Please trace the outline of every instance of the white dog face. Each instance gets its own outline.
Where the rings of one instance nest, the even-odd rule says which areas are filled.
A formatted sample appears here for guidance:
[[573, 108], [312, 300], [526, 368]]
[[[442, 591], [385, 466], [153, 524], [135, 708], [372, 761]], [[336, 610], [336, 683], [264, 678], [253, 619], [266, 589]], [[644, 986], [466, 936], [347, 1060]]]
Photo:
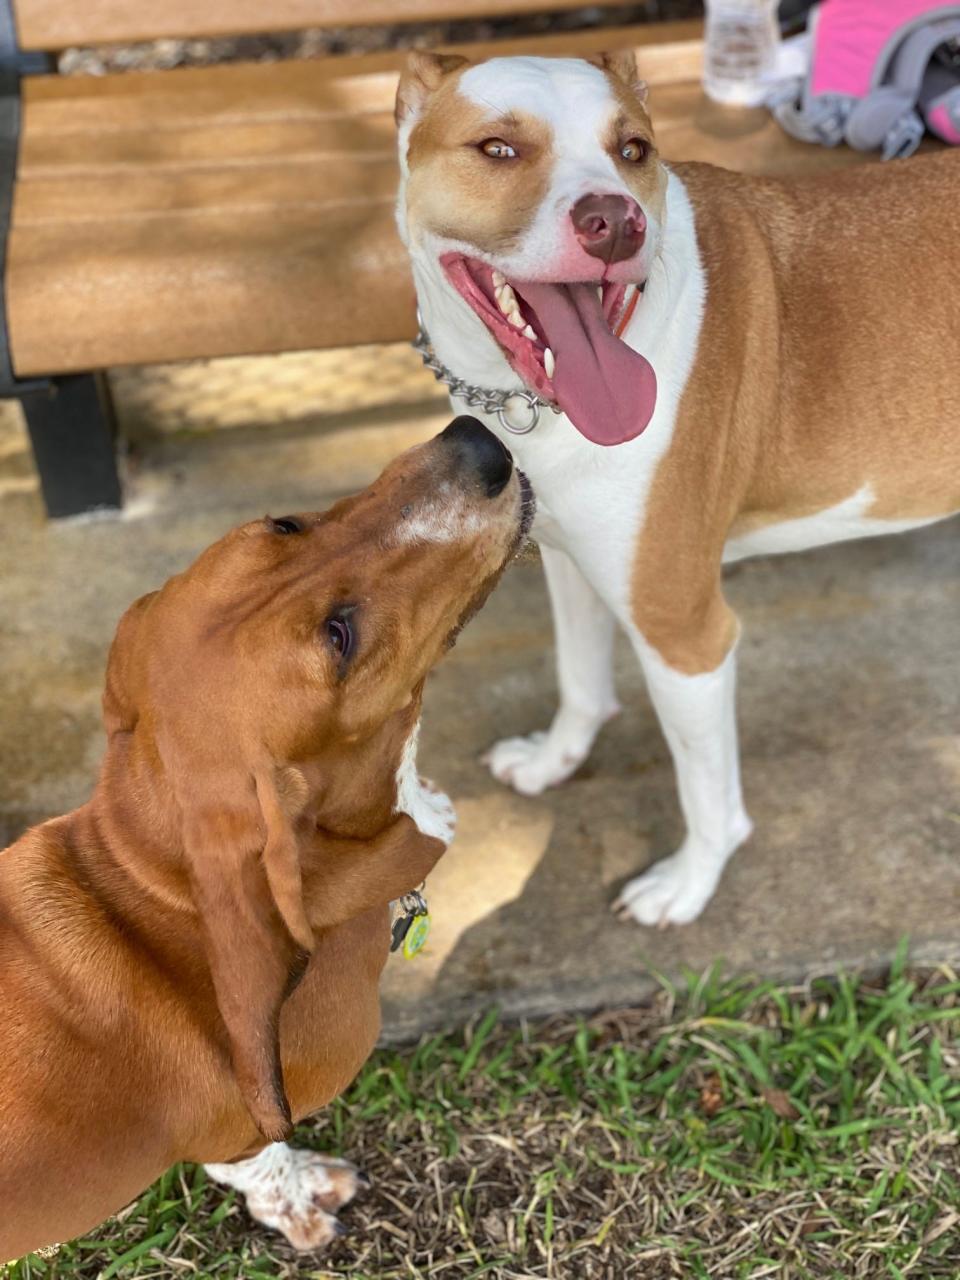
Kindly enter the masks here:
[[438, 266], [447, 284], [482, 322], [513, 369], [532, 391], [563, 409], [586, 436], [604, 443], [624, 411], [622, 388], [636, 383], [634, 363], [643, 359], [617, 337], [617, 329], [646, 279], [659, 246], [667, 175], [658, 160], [633, 55], [603, 55], [594, 62], [573, 59], [501, 58], [473, 65], [460, 58], [416, 54], [401, 79], [397, 102], [403, 182], [398, 213], [401, 232], [414, 258]]

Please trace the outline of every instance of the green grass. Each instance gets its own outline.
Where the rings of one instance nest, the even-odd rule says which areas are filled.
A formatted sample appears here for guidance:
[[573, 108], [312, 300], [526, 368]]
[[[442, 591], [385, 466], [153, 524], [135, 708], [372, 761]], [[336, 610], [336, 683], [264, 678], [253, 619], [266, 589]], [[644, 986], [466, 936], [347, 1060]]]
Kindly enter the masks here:
[[654, 1006], [527, 1026], [501, 1026], [494, 1012], [463, 1032], [429, 1038], [414, 1048], [377, 1053], [344, 1098], [299, 1133], [301, 1142], [354, 1159], [374, 1178], [374, 1187], [340, 1216], [351, 1233], [326, 1256], [297, 1256], [284, 1242], [250, 1223], [235, 1196], [207, 1184], [196, 1166], [172, 1170], [118, 1219], [48, 1260], [32, 1258], [10, 1268], [9, 1277], [209, 1277], [348, 1276], [361, 1280], [431, 1277], [557, 1277], [561, 1280], [699, 1280], [960, 1278], [960, 1049], [960, 982], [950, 968], [911, 974], [901, 956], [885, 982], [840, 977], [793, 989], [691, 976], [682, 992], [666, 986]]

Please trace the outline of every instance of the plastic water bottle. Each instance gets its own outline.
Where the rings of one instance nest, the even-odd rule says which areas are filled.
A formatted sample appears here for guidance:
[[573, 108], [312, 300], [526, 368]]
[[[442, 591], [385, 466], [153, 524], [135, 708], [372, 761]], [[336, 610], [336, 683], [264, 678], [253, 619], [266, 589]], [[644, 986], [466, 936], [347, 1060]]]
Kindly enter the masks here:
[[706, 0], [706, 25], [703, 78], [704, 89], [708, 96], [719, 103], [744, 106], [755, 106], [762, 102], [769, 86], [765, 81], [775, 70], [780, 36], [777, 18], [777, 0]]

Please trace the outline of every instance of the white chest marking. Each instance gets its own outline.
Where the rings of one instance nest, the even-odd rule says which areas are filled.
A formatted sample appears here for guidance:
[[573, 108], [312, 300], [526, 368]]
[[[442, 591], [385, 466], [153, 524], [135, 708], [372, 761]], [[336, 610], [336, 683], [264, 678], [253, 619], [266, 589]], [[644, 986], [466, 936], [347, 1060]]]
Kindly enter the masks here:
[[418, 721], [406, 744], [397, 773], [397, 798], [395, 811], [409, 816], [423, 835], [441, 840], [446, 846], [453, 840], [457, 816], [447, 795], [432, 788], [421, 779], [417, 767], [417, 755], [420, 725]]
[[866, 484], [841, 502], [809, 516], [782, 521], [730, 539], [725, 546], [723, 561], [728, 563], [752, 556], [789, 553], [835, 542], [899, 532], [933, 522], [941, 517], [888, 520], [874, 518], [864, 515], [874, 503], [875, 495], [871, 486]]

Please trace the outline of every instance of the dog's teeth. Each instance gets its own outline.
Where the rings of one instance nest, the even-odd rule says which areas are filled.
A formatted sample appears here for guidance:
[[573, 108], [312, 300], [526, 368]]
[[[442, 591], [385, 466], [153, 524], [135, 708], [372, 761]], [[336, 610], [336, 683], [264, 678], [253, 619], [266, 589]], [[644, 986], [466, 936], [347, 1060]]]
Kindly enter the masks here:
[[507, 317], [511, 325], [519, 329], [523, 328], [525, 323], [518, 307], [510, 313]]
[[506, 281], [504, 275], [495, 269], [492, 273], [492, 278], [493, 284], [496, 289], [505, 285]]
[[519, 313], [519, 308], [516, 297], [512, 289], [508, 284], [504, 284], [497, 289], [495, 294], [498, 305], [502, 313], [509, 318], [513, 312]]
[[543, 355], [545, 371], [548, 378], [552, 379], [555, 373], [556, 363], [554, 354], [550, 348], [546, 347]]
[[537, 335], [530, 325], [528, 323], [523, 331], [524, 336], [534, 341], [537, 341]]

